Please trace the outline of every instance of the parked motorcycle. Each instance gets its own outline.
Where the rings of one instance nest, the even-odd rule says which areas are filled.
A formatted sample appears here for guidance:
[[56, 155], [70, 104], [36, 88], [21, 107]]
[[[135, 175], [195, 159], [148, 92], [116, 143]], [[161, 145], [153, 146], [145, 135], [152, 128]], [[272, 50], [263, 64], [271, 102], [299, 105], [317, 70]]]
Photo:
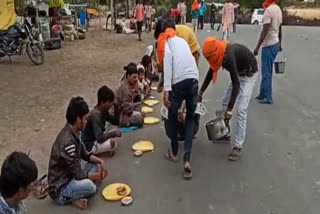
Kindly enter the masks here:
[[24, 47], [26, 47], [26, 51], [28, 56], [32, 62], [36, 65], [40, 65], [44, 63], [44, 52], [41, 43], [35, 39], [35, 37], [32, 31], [32, 26], [25, 16], [24, 19], [23, 24], [18, 23], [18, 22], [11, 26], [8, 30], [0, 31], [0, 58], [8, 56], [12, 64], [11, 56], [16, 55], [22, 55], [23, 53]]

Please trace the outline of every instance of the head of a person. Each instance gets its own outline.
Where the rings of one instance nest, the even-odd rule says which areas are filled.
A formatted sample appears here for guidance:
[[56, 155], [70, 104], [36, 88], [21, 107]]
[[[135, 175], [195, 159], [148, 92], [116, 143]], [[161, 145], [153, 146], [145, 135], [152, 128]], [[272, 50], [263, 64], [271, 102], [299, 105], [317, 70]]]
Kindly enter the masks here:
[[139, 4], [143, 4], [143, 0], [139, 0]]
[[114, 105], [115, 97], [114, 93], [111, 89], [104, 85], [98, 91], [97, 96], [98, 100], [98, 104], [97, 105], [101, 108], [103, 112], [109, 112], [110, 108]]
[[163, 19], [159, 19], [156, 25], [154, 35], [154, 37], [157, 41], [159, 37], [162, 32], [162, 29], [164, 21]]
[[176, 24], [172, 21], [167, 20], [167, 21], [164, 22], [162, 26], [162, 32], [165, 32], [168, 28], [172, 28], [172, 29], [176, 30], [175, 25]]
[[34, 161], [29, 158], [27, 154], [20, 152], [12, 152], [4, 161], [1, 169], [0, 182], [0, 192], [3, 198], [12, 198], [16, 201], [20, 201], [25, 199], [29, 196], [30, 192], [34, 190], [34, 184], [37, 179], [38, 175], [38, 170], [36, 165]]
[[66, 116], [67, 122], [73, 126], [76, 130], [74, 130], [78, 132], [84, 130], [87, 123], [88, 117], [89, 109], [88, 105], [83, 98], [78, 96], [78, 97], [72, 97], [67, 108]]
[[143, 66], [138, 66], [138, 78], [141, 83], [145, 78], [145, 70]]
[[126, 71], [126, 78], [131, 85], [136, 85], [138, 81], [138, 76], [137, 65], [134, 63], [130, 63], [126, 66], [124, 66], [124, 70]]
[[148, 55], [144, 55], [142, 59], [141, 64], [143, 65], [145, 69], [149, 71], [152, 67], [152, 60], [150, 56]]

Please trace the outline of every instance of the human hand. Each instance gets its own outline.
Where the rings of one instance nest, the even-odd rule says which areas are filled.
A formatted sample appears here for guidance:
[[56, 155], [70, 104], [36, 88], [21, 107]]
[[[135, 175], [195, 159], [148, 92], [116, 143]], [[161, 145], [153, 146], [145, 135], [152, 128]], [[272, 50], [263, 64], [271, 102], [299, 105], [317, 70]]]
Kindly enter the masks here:
[[255, 52], [253, 52], [255, 56], [257, 56], [259, 52], [259, 48], [258, 47], [253, 51]]
[[232, 111], [226, 111], [225, 114], [225, 120], [230, 120], [232, 117]]
[[107, 171], [104, 163], [103, 160], [100, 164], [100, 170], [101, 176], [101, 180], [103, 180], [107, 177], [108, 173], [108, 171]]
[[160, 93], [163, 91], [163, 83], [162, 85], [160, 81], [159, 84], [157, 86], [157, 92]]
[[197, 102], [202, 102], [202, 94], [203, 93], [199, 92], [197, 98]]
[[169, 110], [170, 105], [169, 96], [169, 92], [165, 91], [163, 94], [163, 102], [164, 106], [166, 106]]
[[119, 130], [121, 129], [118, 129], [114, 131], [114, 136], [117, 137], [121, 137], [122, 135], [121, 131]]

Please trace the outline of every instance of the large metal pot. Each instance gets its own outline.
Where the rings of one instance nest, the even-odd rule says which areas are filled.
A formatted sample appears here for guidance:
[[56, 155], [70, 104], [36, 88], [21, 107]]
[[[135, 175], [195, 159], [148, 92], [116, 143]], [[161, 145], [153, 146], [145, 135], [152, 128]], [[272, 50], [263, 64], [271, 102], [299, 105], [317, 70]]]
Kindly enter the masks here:
[[225, 120], [223, 118], [219, 117], [209, 121], [205, 124], [206, 129], [209, 141], [214, 141], [219, 139], [229, 134], [229, 128], [226, 124]]

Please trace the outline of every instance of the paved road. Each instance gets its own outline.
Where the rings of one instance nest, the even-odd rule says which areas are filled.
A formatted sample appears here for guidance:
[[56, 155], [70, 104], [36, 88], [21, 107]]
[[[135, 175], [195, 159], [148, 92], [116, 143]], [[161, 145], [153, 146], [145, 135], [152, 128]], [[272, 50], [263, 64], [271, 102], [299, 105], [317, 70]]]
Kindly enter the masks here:
[[[194, 178], [190, 181], [183, 181], [182, 176], [182, 163], [176, 164], [168, 162], [163, 158], [163, 153], [167, 150], [168, 142], [163, 129], [163, 124], [148, 126], [138, 131], [125, 135], [115, 157], [107, 160], [110, 175], [103, 185], [115, 182], [126, 182], [132, 187], [133, 205], [129, 207], [121, 207], [119, 202], [112, 203], [103, 201], [100, 192], [89, 201], [89, 209], [84, 212], [79, 211], [70, 206], [61, 208], [56, 206], [49, 200], [38, 202], [32, 201], [28, 203], [29, 213], [92, 213], [98, 214], [111, 213], [149, 214], [178, 213], [190, 214], [203, 213], [226, 214], [315, 214], [319, 213], [320, 185], [320, 123], [320, 92], [319, 88], [320, 34], [320, 28], [298, 27], [284, 27], [284, 53], [288, 57], [288, 61], [285, 75], [274, 76], [274, 106], [260, 105], [254, 100], [250, 103], [247, 136], [242, 158], [239, 162], [231, 163], [226, 161], [231, 145], [218, 145], [208, 142], [203, 126], [194, 142], [193, 153], [193, 162]], [[215, 110], [219, 108], [224, 89], [228, 81], [228, 76], [226, 72], [220, 71], [217, 84], [210, 87], [205, 95], [205, 104], [210, 113], [201, 119], [202, 124], [212, 117]], [[248, 26], [240, 26], [238, 34], [232, 34], [232, 41], [244, 44], [253, 49], [260, 31], [260, 27]], [[155, 145], [154, 152], [145, 154], [140, 158], [134, 158], [130, 148], [132, 143], [141, 139], [151, 139]], [[215, 33], [205, 30], [198, 33], [200, 43], [206, 37]], [[202, 57], [200, 64], [202, 79], [207, 69], [207, 64]], [[158, 115], [159, 106], [156, 106], [154, 115]]]

